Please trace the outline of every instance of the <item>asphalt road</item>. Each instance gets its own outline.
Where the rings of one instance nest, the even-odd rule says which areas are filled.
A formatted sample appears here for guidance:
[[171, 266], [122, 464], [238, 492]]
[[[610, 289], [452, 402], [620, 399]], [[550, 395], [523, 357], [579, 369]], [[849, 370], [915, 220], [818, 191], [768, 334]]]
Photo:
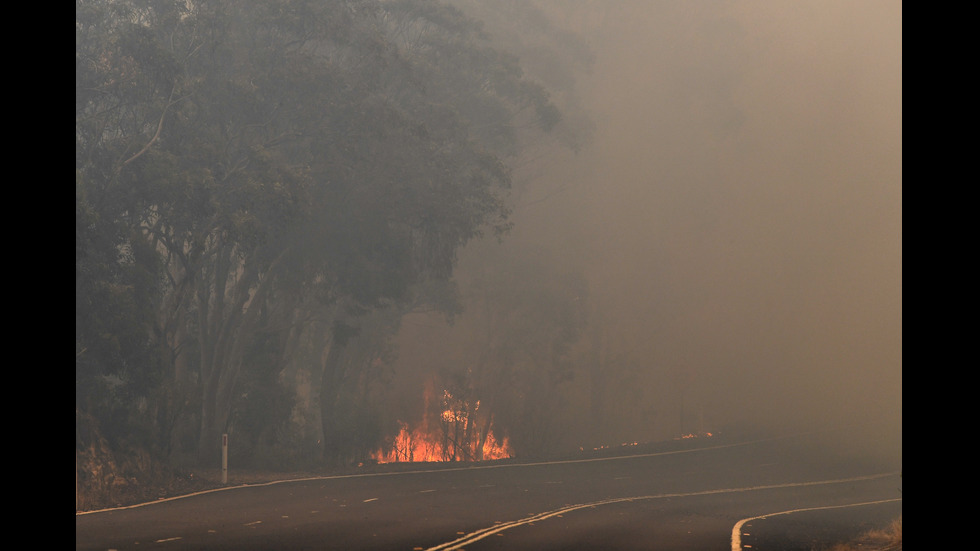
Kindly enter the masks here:
[[893, 469], [839, 455], [819, 453], [795, 438], [730, 443], [706, 440], [628, 450], [634, 455], [586, 457], [528, 464], [498, 463], [450, 468], [433, 466], [410, 472], [379, 472], [301, 480], [233, 488], [141, 506], [76, 515], [76, 550], [350, 550], [637, 549], [708, 550], [809, 550], [851, 538], [870, 528], [884, 527], [901, 513], [901, 476]]

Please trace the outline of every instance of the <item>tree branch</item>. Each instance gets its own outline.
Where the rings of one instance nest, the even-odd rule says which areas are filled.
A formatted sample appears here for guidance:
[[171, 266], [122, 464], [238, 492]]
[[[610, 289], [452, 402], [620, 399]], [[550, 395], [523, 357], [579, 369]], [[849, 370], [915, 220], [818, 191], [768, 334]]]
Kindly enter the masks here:
[[125, 166], [139, 157], [147, 151], [158, 139], [162, 131], [162, 129], [168, 109], [176, 102], [172, 102], [176, 87], [176, 81], [172, 88], [170, 95], [161, 115], [155, 134], [147, 144], [138, 152], [123, 162], [121, 166]]

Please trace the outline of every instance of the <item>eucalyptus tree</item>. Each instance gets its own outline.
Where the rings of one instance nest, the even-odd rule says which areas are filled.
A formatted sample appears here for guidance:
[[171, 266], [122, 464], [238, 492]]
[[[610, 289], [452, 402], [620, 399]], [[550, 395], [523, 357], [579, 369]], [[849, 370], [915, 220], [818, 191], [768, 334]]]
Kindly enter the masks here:
[[[153, 418], [152, 393], [164, 377], [163, 367], [167, 362], [155, 338], [164, 266], [156, 250], [141, 236], [140, 223], [151, 214], [152, 206], [144, 199], [153, 187], [140, 168], [160, 145], [165, 123], [181, 93], [179, 59], [159, 42], [153, 27], [167, 16], [137, 3], [105, 1], [76, 1], [76, 408], [102, 418], [104, 432], [126, 434], [134, 433], [132, 420]], [[118, 431], [106, 431], [108, 422], [118, 425]]]
[[[171, 2], [79, 1], [76, 5], [76, 168], [77, 274], [92, 255], [93, 220], [115, 228], [104, 229], [103, 265], [113, 266], [112, 251], [154, 250], [160, 274], [154, 336], [175, 379], [197, 384], [201, 451], [206, 456], [214, 453], [219, 432], [226, 428], [245, 352], [279, 276], [289, 269], [303, 269], [307, 277], [341, 284], [339, 294], [367, 295], [349, 257], [359, 254], [361, 235], [339, 218], [371, 215], [337, 199], [358, 190], [350, 174], [366, 164], [368, 156], [349, 136], [382, 132], [385, 121], [365, 112], [365, 89], [370, 87], [370, 64], [385, 53], [375, 50], [370, 28], [359, 29], [357, 19], [371, 16], [369, 2], [263, 2], [247, 5], [225, 1]], [[334, 61], [322, 52], [361, 52], [357, 59], [368, 63], [359, 67]], [[310, 246], [304, 238], [326, 226], [334, 231], [325, 247]], [[91, 296], [77, 283], [77, 297]], [[303, 276], [282, 279], [292, 285]]]

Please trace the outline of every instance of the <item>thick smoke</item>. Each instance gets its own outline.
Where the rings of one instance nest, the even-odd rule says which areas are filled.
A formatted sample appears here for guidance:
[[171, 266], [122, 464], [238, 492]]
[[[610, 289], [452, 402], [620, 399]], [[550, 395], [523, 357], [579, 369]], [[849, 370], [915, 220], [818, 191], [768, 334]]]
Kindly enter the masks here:
[[[612, 372], [608, 392], [623, 394], [608, 403], [610, 441], [668, 438], [683, 432], [730, 430], [786, 432], [857, 426], [863, 451], [900, 458], [902, 366], [902, 104], [901, 3], [883, 0], [867, 2], [668, 2], [552, 3], [556, 18], [586, 36], [595, 53], [594, 69], [579, 88], [597, 126], [592, 146], [551, 166], [537, 180], [545, 190], [561, 189], [544, 201], [517, 205], [512, 241], [544, 247], [554, 256], [579, 261], [588, 280], [591, 324], [601, 324]], [[589, 379], [581, 375], [567, 386], [569, 399], [587, 399]], [[404, 362], [421, 361], [406, 344]], [[588, 412], [589, 405], [572, 403], [569, 411]]]

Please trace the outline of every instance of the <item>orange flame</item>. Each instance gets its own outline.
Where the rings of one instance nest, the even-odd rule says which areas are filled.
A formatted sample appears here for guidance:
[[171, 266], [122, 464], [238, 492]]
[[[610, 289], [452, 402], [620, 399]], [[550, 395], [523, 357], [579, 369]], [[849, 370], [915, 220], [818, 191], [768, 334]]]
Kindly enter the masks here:
[[[464, 451], [452, 441], [439, 434], [430, 434], [417, 427], [410, 430], [407, 423], [401, 422], [401, 429], [388, 450], [380, 449], [371, 454], [372, 459], [379, 463], [408, 462], [427, 462], [454, 461], [480, 458], [470, 449]], [[512, 456], [506, 437], [502, 442], [498, 441], [491, 430], [487, 435], [482, 447], [482, 460], [504, 459]]]
[[[509, 458], [512, 454], [506, 437], [499, 441], [486, 421], [486, 436], [482, 435], [477, 422], [480, 403], [476, 401], [471, 409], [469, 403], [454, 398], [447, 390], [443, 392], [443, 410], [439, 418], [439, 427], [432, 431], [425, 416], [420, 426], [411, 429], [408, 423], [400, 421], [400, 430], [389, 446], [384, 447], [371, 454], [372, 459], [379, 463], [490, 460]], [[426, 392], [426, 406], [429, 401], [429, 392]]]

